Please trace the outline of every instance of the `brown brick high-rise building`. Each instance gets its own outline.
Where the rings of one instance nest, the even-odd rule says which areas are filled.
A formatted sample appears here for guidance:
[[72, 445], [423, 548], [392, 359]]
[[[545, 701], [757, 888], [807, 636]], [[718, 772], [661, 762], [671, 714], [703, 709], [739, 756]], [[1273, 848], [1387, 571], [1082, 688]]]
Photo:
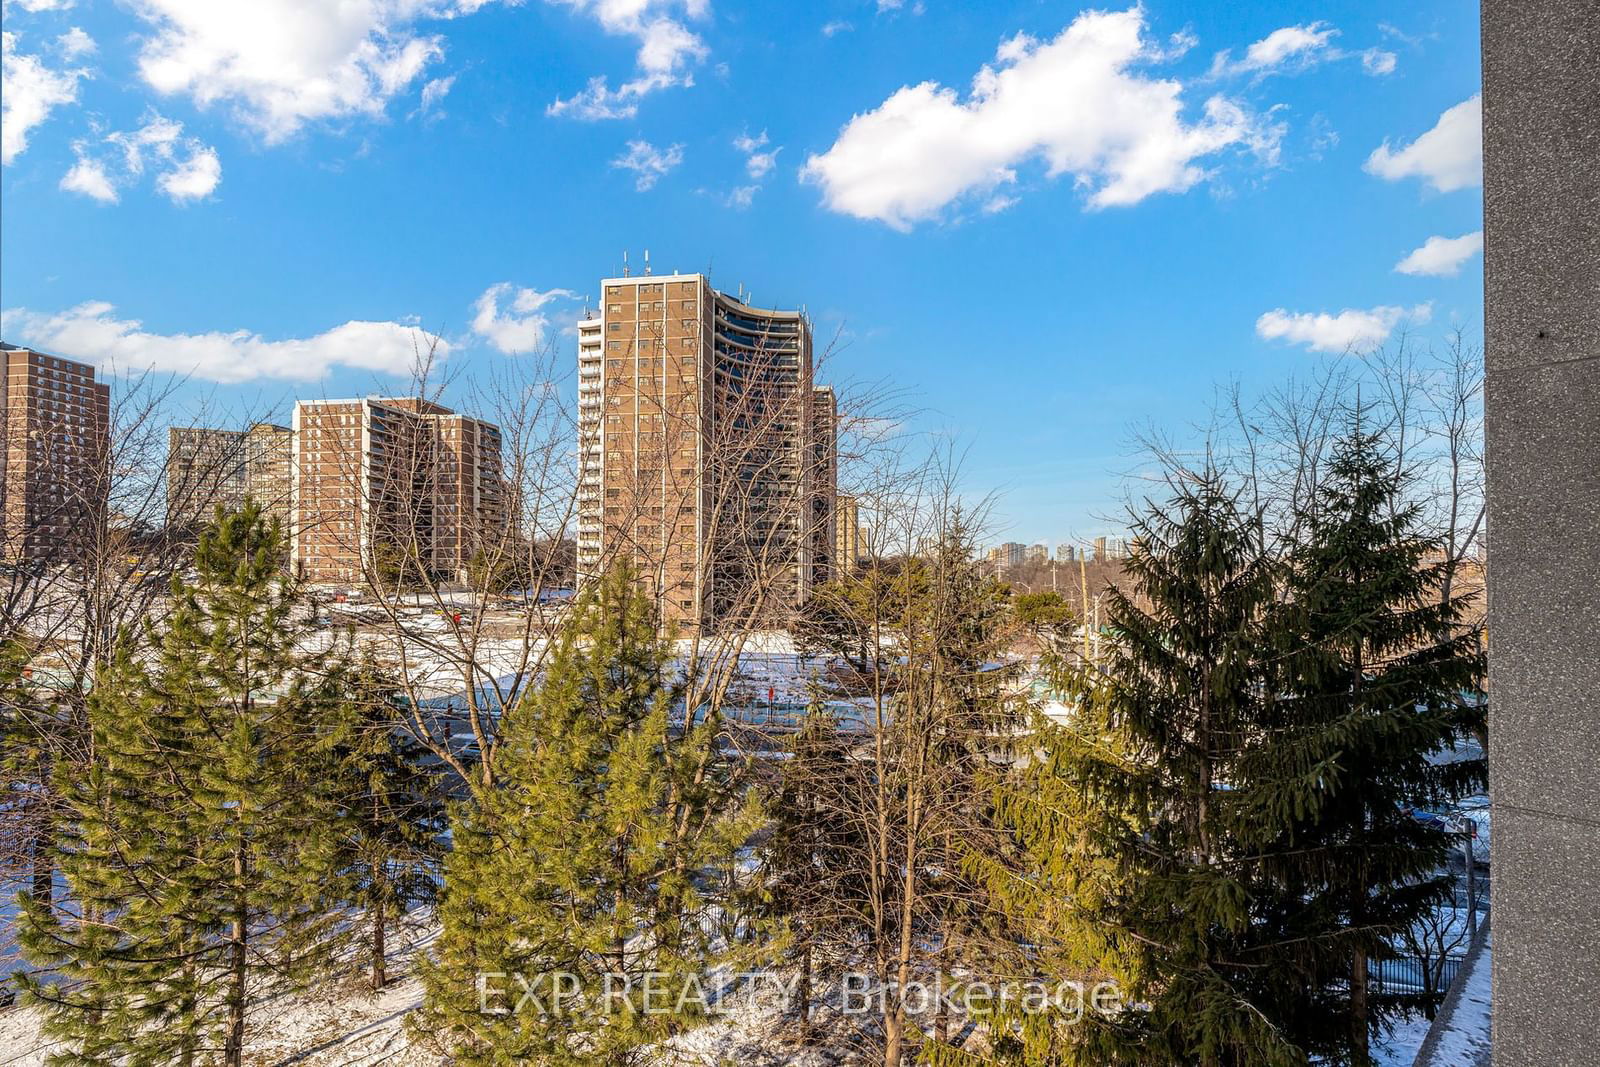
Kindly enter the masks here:
[[473, 556], [487, 540], [507, 534], [501, 466], [501, 437], [497, 426], [412, 397], [298, 402], [293, 419], [292, 559], [296, 572], [313, 581], [350, 582], [372, 572], [383, 578], [419, 560], [430, 573], [447, 579], [462, 580]]
[[170, 525], [199, 526], [210, 521], [218, 504], [230, 509], [240, 507], [248, 496], [262, 506], [268, 517], [277, 517], [287, 528], [291, 482], [291, 429], [264, 422], [243, 430], [191, 427], [170, 427], [166, 467], [167, 493], [167, 520]]
[[832, 390], [814, 387], [811, 328], [802, 313], [757, 308], [712, 287], [705, 275], [649, 275], [603, 279], [600, 314], [579, 324], [580, 462], [578, 564], [580, 580], [596, 575], [614, 560], [627, 559], [637, 566], [666, 619], [699, 629], [735, 620], [759, 621], [803, 602], [814, 582], [826, 577], [832, 556], [836, 408]]
[[0, 559], [11, 561], [49, 558], [69, 548], [72, 537], [105, 502], [108, 486], [106, 466], [110, 409], [110, 386], [96, 382], [93, 366], [0, 342], [5, 371], [0, 377]]

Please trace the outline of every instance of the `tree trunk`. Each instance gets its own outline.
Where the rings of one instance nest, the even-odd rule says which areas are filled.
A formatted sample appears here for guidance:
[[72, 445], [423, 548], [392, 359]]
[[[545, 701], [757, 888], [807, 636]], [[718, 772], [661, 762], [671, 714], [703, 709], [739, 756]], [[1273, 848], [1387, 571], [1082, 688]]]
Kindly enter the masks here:
[[53, 903], [53, 884], [54, 866], [50, 826], [50, 820], [40, 812], [36, 817], [39, 825], [34, 833], [31, 848], [32, 869], [29, 896], [32, 901], [49, 909]]
[[800, 972], [797, 991], [798, 995], [799, 1034], [802, 1044], [809, 1043], [811, 1007], [813, 964], [813, 947], [811, 941], [807, 939], [800, 959]]
[[381, 863], [375, 859], [372, 863], [372, 877], [374, 886], [378, 888], [374, 901], [373, 916], [373, 932], [371, 948], [371, 988], [375, 991], [382, 990], [386, 984], [386, 953], [385, 934], [386, 915], [385, 910], [386, 899], [385, 888], [380, 881], [381, 875]]
[[246, 999], [246, 979], [248, 932], [247, 909], [244, 899], [246, 873], [246, 863], [242, 848], [235, 853], [236, 900], [232, 922], [227, 1001], [228, 1011], [228, 1026], [224, 1048], [224, 1067], [242, 1067], [243, 1057]]
[[1352, 1042], [1357, 1055], [1356, 1062], [1366, 1062], [1369, 1044], [1369, 1017], [1367, 996], [1368, 990], [1367, 955], [1364, 950], [1357, 949], [1353, 958], [1351, 978]]

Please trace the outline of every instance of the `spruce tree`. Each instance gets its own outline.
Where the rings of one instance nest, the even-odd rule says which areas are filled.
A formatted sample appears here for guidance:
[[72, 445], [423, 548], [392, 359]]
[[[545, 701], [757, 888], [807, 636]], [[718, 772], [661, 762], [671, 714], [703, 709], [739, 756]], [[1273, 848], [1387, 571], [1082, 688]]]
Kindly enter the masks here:
[[619, 567], [578, 596], [543, 679], [508, 711], [494, 789], [479, 789], [454, 814], [435, 960], [422, 968], [427, 1000], [413, 1027], [452, 1049], [455, 1063], [627, 1064], [640, 1062], [643, 1047], [698, 1019], [706, 1003], [700, 975], [717, 960], [697, 919], [704, 872], [723, 864], [756, 827], [754, 810], [720, 808], [710, 783], [684, 779], [677, 769], [714, 763], [716, 735], [684, 722], [670, 665], [670, 643], [659, 634], [656, 614], [628, 568]]
[[1297, 1004], [1297, 1026], [1325, 1062], [1369, 1064], [1369, 1039], [1399, 1011], [1421, 1006], [1415, 997], [1372, 993], [1368, 983], [1368, 961], [1392, 956], [1402, 933], [1449, 899], [1450, 879], [1443, 871], [1452, 842], [1447, 832], [1412, 816], [1412, 809], [1441, 806], [1485, 787], [1483, 761], [1438, 759], [1452, 745], [1483, 729], [1483, 705], [1477, 697], [1483, 666], [1472, 635], [1462, 626], [1463, 600], [1441, 596], [1450, 564], [1438, 543], [1420, 533], [1420, 505], [1405, 499], [1406, 478], [1357, 410], [1332, 452], [1326, 476], [1298, 519], [1303, 540], [1290, 548], [1287, 594], [1276, 629], [1284, 666], [1272, 737], [1242, 773], [1257, 784], [1246, 826], [1260, 832], [1257, 844], [1276, 858], [1271, 875], [1306, 898], [1285, 933], [1316, 947]]
[[85, 772], [57, 784], [71, 807], [71, 825], [60, 830], [59, 863], [79, 915], [59, 916], [31, 903], [24, 906], [19, 935], [32, 965], [52, 971], [55, 978], [26, 980], [27, 991], [46, 1011], [45, 1031], [64, 1045], [51, 1062], [69, 1064], [220, 1062], [235, 1067], [243, 1062], [245, 1015], [252, 998], [323, 975], [330, 967], [338, 922], [340, 814], [329, 784], [327, 745], [337, 718], [339, 675], [322, 656], [301, 653], [296, 592], [278, 570], [283, 535], [253, 504], [219, 517], [199, 540], [193, 580], [174, 578], [170, 619], [147, 635], [154, 654], [141, 655], [132, 634], [123, 633], [87, 700], [94, 754]]
[[1211, 470], [1179, 475], [1172, 500], [1133, 519], [1139, 547], [1126, 566], [1131, 588], [1112, 587], [1106, 598], [1110, 645], [1097, 663], [1058, 662], [1059, 683], [1075, 704], [1075, 719], [1062, 727], [1039, 721], [1020, 749], [1016, 770], [997, 789], [998, 814], [1020, 848], [1016, 867], [975, 857], [999, 913], [1012, 918], [1020, 959], [1013, 974], [1031, 975], [1053, 990], [1063, 980], [1106, 991], [1098, 1008], [1023, 999], [997, 1004], [989, 1014], [992, 1057], [939, 1049], [930, 1058], [941, 1064], [1114, 1065], [1276, 1066], [1307, 1063], [1307, 1057], [1268, 1010], [1275, 986], [1294, 980], [1293, 959], [1256, 917], [1275, 903], [1257, 856], [1241, 846], [1238, 768], [1269, 712], [1272, 671], [1267, 622], [1275, 590], [1273, 568], [1261, 553], [1257, 521], [1242, 513], [1225, 479]]

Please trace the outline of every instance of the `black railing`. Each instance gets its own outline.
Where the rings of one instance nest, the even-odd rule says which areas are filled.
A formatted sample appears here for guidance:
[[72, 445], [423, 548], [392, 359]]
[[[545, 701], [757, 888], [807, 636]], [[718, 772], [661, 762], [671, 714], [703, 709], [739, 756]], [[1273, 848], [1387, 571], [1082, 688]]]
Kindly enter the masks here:
[[1464, 955], [1448, 954], [1442, 957], [1425, 958], [1409, 956], [1369, 961], [1368, 968], [1370, 986], [1373, 992], [1405, 994], [1434, 993], [1442, 995], [1450, 988], [1464, 961]]

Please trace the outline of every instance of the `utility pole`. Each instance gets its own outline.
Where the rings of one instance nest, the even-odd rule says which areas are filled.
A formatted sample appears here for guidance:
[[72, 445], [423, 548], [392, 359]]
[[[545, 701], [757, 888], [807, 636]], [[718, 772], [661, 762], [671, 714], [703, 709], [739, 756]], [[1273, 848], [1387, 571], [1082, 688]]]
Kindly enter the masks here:
[[1466, 887], [1469, 936], [1475, 940], [1478, 932], [1478, 924], [1476, 910], [1475, 867], [1473, 841], [1476, 831], [1476, 822], [1468, 818], [1463, 836], [1463, 846], [1466, 869]]

